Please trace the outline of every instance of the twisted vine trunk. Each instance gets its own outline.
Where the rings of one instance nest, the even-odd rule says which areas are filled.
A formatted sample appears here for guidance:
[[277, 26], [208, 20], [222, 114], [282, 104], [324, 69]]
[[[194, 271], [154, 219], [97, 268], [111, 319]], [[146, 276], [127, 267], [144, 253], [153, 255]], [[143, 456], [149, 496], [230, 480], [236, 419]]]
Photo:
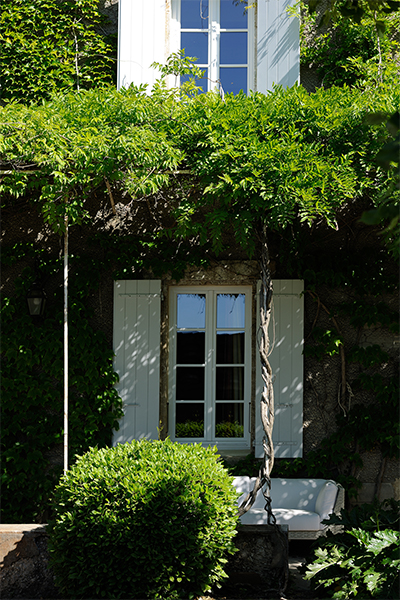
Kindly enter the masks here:
[[267, 242], [266, 228], [263, 224], [260, 240], [261, 244], [260, 261], [261, 288], [260, 293], [260, 326], [258, 334], [260, 359], [262, 368], [263, 388], [261, 399], [261, 419], [264, 431], [263, 443], [264, 455], [263, 461], [253, 489], [244, 500], [239, 508], [239, 517], [249, 510], [254, 503], [258, 492], [267, 484], [263, 493], [266, 502], [265, 509], [268, 514], [268, 523], [275, 525], [276, 521], [271, 509], [271, 500], [270, 495], [271, 483], [270, 476], [274, 462], [274, 449], [272, 439], [272, 434], [274, 422], [274, 397], [272, 381], [272, 370], [268, 358], [270, 345], [268, 331], [271, 313], [273, 290], [271, 275], [269, 267], [269, 254]]

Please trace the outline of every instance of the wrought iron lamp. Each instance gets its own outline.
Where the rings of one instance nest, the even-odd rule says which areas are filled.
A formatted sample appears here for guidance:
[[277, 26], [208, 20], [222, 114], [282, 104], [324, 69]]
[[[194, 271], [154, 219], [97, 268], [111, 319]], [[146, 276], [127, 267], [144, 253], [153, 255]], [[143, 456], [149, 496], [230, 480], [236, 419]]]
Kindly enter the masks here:
[[32, 286], [26, 295], [30, 316], [43, 316], [44, 311], [46, 302], [46, 295], [44, 291], [36, 281]]

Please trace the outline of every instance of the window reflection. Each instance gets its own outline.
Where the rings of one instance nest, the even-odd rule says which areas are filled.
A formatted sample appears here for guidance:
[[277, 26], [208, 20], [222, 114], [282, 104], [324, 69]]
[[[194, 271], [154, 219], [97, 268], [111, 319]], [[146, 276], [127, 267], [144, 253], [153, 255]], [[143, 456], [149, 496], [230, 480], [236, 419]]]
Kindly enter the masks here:
[[227, 329], [234, 328], [244, 328], [245, 322], [245, 294], [217, 294], [217, 329], [225, 328]]
[[208, 28], [208, 0], [181, 0], [181, 28], [194, 28], [199, 29], [204, 28]]
[[177, 367], [176, 396], [176, 400], [204, 400], [204, 367]]
[[227, 332], [217, 332], [217, 351], [216, 360], [217, 364], [233, 364], [244, 363], [244, 342], [245, 336], [244, 332], [239, 333]]
[[230, 93], [237, 94], [242, 91], [247, 94], [247, 67], [220, 67], [220, 77], [221, 83], [225, 93]]
[[196, 57], [199, 64], [208, 64], [208, 34], [201, 32], [181, 32], [181, 47], [185, 52], [185, 56]]
[[215, 437], [231, 437], [235, 438], [240, 437], [244, 437], [244, 407], [243, 403], [217, 403], [216, 408]]
[[177, 364], [204, 364], [205, 356], [205, 332], [188, 332], [178, 332], [177, 337]]
[[205, 310], [206, 298], [204, 294], [178, 294], [177, 301], [177, 324], [178, 328], [203, 329], [205, 328]]
[[240, 64], [247, 65], [247, 32], [222, 32], [220, 39], [220, 61], [221, 65], [228, 64]]
[[204, 437], [204, 404], [200, 403], [192, 403], [188, 404], [176, 404], [176, 415], [175, 436], [178, 438], [200, 438]]
[[216, 372], [216, 400], [244, 400], [244, 367], [217, 367]]
[[221, 0], [220, 5], [220, 22], [221, 28], [226, 29], [228, 28], [233, 29], [240, 28], [244, 29], [247, 28], [247, 23], [248, 13], [243, 4], [235, 4], [233, 0]]
[[239, 442], [248, 437], [247, 416], [245, 408], [247, 404], [249, 379], [246, 369], [250, 368], [246, 359], [248, 339], [246, 302], [250, 302], [251, 296], [249, 286], [233, 288], [230, 294], [227, 287], [196, 286], [191, 293], [191, 288], [175, 288], [174, 295], [176, 303], [171, 325], [175, 331], [172, 356], [173, 370], [172, 378], [174, 394], [173, 418], [174, 426], [171, 433], [177, 439], [211, 441], [215, 440], [240, 438]]
[[[248, 12], [243, 4], [232, 0], [181, 0], [180, 13], [180, 23], [181, 33], [180, 48], [185, 50], [185, 56], [195, 57], [197, 64], [207, 70], [203, 78], [196, 80], [196, 85], [204, 92], [218, 87], [219, 81], [226, 93], [238, 94], [241, 90], [247, 94], [248, 88], [247, 80], [249, 32]], [[189, 76], [181, 76], [181, 84], [189, 80]]]

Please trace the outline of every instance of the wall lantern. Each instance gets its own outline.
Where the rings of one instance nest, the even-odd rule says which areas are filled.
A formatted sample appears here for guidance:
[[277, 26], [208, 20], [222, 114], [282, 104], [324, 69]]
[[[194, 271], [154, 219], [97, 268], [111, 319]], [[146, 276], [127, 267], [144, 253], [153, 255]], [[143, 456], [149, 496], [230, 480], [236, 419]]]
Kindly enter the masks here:
[[30, 316], [42, 316], [44, 312], [46, 301], [46, 295], [43, 289], [35, 282], [26, 295]]

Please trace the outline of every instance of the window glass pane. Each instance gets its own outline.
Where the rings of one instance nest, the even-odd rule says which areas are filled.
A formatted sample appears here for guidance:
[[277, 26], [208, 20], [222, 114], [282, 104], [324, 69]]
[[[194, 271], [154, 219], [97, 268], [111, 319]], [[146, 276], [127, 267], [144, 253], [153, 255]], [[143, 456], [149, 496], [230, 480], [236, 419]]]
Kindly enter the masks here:
[[244, 400], [244, 367], [216, 367], [216, 400]]
[[204, 437], [204, 404], [200, 403], [190, 403], [186, 404], [176, 404], [176, 415], [175, 436], [179, 438], [183, 437], [187, 438], [194, 437]]
[[208, 33], [198, 32], [181, 32], [181, 47], [185, 52], [185, 56], [192, 57], [196, 57], [199, 64], [208, 64]]
[[220, 5], [220, 22], [221, 28], [247, 28], [247, 24], [248, 12], [245, 8], [244, 3], [237, 4], [232, 0], [221, 0]]
[[224, 92], [229, 93], [238, 94], [241, 90], [247, 95], [247, 68], [232, 68], [220, 67], [220, 78]]
[[218, 437], [244, 437], [244, 407], [243, 403], [216, 403], [216, 413], [215, 436]]
[[[202, 78], [198, 79], [195, 80], [196, 86], [201, 88], [203, 92], [207, 92], [208, 88], [208, 69], [203, 69], [204, 76]], [[180, 80], [181, 84], [192, 79], [192, 75], [184, 75], [180, 77]]]
[[204, 329], [205, 325], [205, 310], [206, 298], [205, 294], [178, 294], [177, 299], [177, 328]]
[[204, 367], [177, 367], [176, 396], [176, 400], [204, 400]]
[[208, 29], [208, 0], [181, 0], [181, 28], [185, 28]]
[[217, 364], [244, 364], [244, 339], [245, 337], [244, 332], [239, 333], [221, 332], [217, 332], [217, 349], [216, 360]]
[[205, 332], [177, 332], [177, 364], [204, 364], [205, 360]]
[[245, 294], [217, 294], [217, 328], [220, 329], [245, 328]]
[[222, 32], [220, 38], [220, 64], [240, 64], [247, 65], [247, 33], [243, 32]]

